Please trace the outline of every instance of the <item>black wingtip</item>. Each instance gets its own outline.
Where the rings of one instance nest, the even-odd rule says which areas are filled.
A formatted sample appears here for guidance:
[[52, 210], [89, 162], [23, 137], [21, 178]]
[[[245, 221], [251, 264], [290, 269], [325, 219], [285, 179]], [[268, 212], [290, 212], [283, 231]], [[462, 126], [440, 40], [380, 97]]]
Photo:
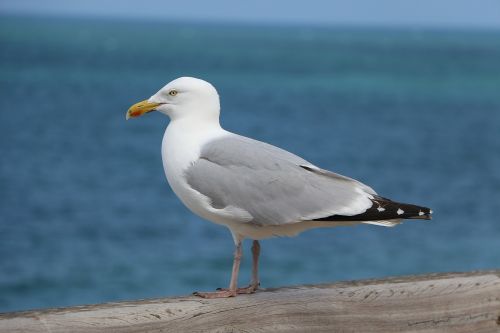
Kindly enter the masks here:
[[415, 219], [432, 220], [432, 216], [433, 212], [431, 209], [425, 207], [415, 206], [420, 208], [418, 215], [405, 217], [407, 219]]
[[390, 220], [403, 219], [414, 219], [431, 220], [433, 212], [430, 208], [415, 205], [396, 202], [376, 195], [372, 200], [373, 205], [363, 213], [353, 216], [335, 215], [317, 219], [317, 221], [374, 221]]

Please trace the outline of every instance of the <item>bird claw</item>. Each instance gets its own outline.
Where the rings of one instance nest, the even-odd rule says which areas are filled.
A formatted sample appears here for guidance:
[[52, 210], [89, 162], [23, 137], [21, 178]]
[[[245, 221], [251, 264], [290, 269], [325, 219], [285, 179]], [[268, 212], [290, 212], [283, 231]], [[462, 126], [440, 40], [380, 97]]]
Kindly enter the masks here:
[[246, 287], [240, 288], [235, 289], [237, 290], [231, 290], [227, 288], [217, 288], [215, 292], [194, 292], [193, 295], [199, 297], [208, 299], [223, 298], [235, 297], [239, 294], [254, 294], [259, 287], [260, 283], [257, 284], [252, 284]]
[[[246, 287], [236, 289], [236, 294], [251, 294], [256, 292], [256, 290], [258, 290], [260, 283], [256, 285], [253, 285], [253, 284]], [[225, 288], [218, 288], [215, 290], [220, 291], [229, 291], [229, 289]]]
[[237, 295], [237, 291], [233, 291], [229, 290], [225, 289], [227, 290], [218, 290], [214, 292], [194, 292], [193, 295], [199, 297], [208, 299], [223, 298], [235, 297]]

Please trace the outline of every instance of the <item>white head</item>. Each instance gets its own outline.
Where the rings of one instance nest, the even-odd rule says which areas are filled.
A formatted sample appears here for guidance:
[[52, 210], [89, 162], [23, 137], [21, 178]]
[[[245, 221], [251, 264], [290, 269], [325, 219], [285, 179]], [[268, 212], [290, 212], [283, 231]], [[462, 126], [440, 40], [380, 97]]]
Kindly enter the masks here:
[[219, 97], [215, 88], [209, 83], [200, 79], [189, 77], [181, 77], [170, 82], [147, 100], [134, 104], [128, 111], [126, 115], [126, 119], [137, 117], [152, 111], [158, 111], [170, 117], [172, 121], [194, 117], [199, 121], [218, 121], [220, 109]]

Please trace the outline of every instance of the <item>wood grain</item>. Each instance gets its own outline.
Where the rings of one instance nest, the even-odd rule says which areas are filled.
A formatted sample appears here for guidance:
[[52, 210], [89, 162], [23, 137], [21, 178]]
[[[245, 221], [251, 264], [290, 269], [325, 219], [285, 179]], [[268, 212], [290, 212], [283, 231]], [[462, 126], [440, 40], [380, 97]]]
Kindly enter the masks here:
[[191, 296], [115, 303], [33, 311], [0, 314], [0, 333], [27, 332], [193, 332], [358, 332], [462, 332], [467, 333], [500, 332], [500, 270], [488, 272], [453, 273], [334, 283], [335, 284], [290, 287], [262, 290], [252, 295], [241, 295], [235, 298], [207, 300]]

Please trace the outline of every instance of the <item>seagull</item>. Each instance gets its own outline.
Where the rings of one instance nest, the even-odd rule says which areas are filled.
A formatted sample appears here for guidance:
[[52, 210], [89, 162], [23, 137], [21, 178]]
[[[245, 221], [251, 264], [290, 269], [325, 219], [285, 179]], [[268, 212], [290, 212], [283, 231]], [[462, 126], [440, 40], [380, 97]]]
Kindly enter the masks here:
[[[168, 116], [170, 120], [163, 137], [161, 150], [163, 166], [168, 183], [177, 196], [192, 212], [205, 219], [228, 228], [236, 245], [229, 288], [220, 288], [213, 292], [197, 292], [193, 294], [205, 298], [222, 298], [254, 293], [259, 287], [258, 264], [260, 249], [259, 240], [279, 236], [294, 236], [311, 228], [353, 225], [362, 223], [388, 227], [394, 226], [406, 219], [431, 219], [432, 209], [411, 204], [399, 203], [378, 195], [372, 188], [354, 179], [321, 168], [292, 153], [269, 144], [230, 132], [222, 128], [219, 121], [220, 109], [219, 95], [211, 84], [203, 80], [190, 77], [181, 77], [170, 82], [148, 99], [132, 105], [126, 114], [126, 119], [135, 118], [152, 111], [157, 111]], [[253, 259], [251, 281], [248, 287], [238, 288], [238, 275], [242, 254], [242, 243], [244, 239], [253, 239], [251, 251]]]

